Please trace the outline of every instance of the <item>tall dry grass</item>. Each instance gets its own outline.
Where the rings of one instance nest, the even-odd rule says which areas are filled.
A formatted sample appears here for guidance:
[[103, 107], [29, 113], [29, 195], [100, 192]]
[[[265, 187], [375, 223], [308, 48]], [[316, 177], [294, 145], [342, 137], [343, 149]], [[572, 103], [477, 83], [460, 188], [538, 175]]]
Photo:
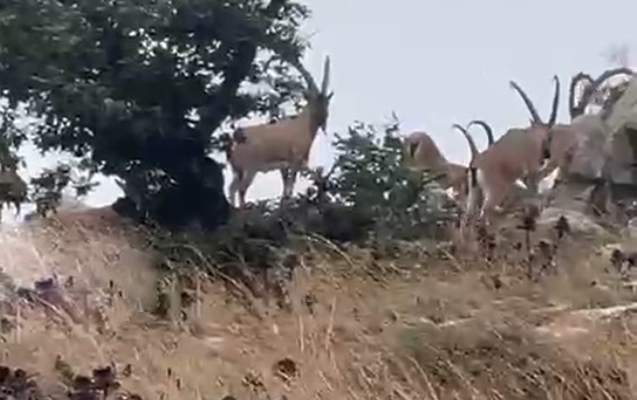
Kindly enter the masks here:
[[98, 332], [92, 324], [68, 328], [62, 323], [46, 323], [47, 317], [35, 313], [22, 319], [19, 339], [14, 332], [3, 335], [3, 362], [35, 372], [46, 393], [63, 398], [65, 389], [53, 367], [58, 354], [80, 372], [114, 361], [120, 371], [130, 363], [132, 375], [120, 379], [125, 390], [138, 393], [145, 399], [220, 398], [228, 394], [240, 399], [286, 398], [413, 399], [635, 399], [635, 358], [634, 321], [629, 311], [595, 312], [589, 309], [627, 304], [635, 300], [635, 294], [623, 287], [594, 240], [566, 242], [557, 257], [557, 269], [529, 279], [527, 266], [508, 249], [506, 259], [490, 263], [438, 251], [429, 244], [410, 244], [393, 259], [377, 259], [369, 249], [352, 248], [341, 250], [319, 241], [305, 241], [294, 279], [288, 286], [290, 309], [279, 309], [275, 302], [248, 292], [241, 302], [222, 278], [200, 281], [198, 301], [186, 310], [187, 319], [177, 324], [162, 322], [142, 311], [140, 304], [153, 304], [156, 276], [151, 266], [152, 257], [133, 233], [104, 227], [90, 229], [67, 222], [61, 226], [40, 227], [1, 236], [12, 254], [2, 254], [0, 260], [7, 273], [22, 284], [54, 271], [63, 276], [74, 274], [84, 287], [98, 290], [114, 280], [124, 296], [105, 309], [107, 328]]

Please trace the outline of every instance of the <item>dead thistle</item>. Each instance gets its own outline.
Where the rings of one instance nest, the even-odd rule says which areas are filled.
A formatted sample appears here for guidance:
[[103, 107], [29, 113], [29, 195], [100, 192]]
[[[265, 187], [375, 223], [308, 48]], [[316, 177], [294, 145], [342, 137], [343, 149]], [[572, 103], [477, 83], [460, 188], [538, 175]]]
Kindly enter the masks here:
[[558, 240], [559, 240], [563, 239], [565, 235], [567, 235], [571, 233], [571, 229], [567, 219], [562, 215], [557, 221], [554, 227], [555, 230], [557, 234]]

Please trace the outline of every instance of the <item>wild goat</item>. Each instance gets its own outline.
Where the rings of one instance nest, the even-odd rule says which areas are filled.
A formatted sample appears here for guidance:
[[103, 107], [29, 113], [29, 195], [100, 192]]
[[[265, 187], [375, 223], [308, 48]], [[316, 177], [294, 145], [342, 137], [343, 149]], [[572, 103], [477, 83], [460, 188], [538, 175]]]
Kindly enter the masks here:
[[[601, 74], [597, 79], [593, 80], [590, 75], [581, 72], [574, 76], [571, 81], [569, 97], [569, 110], [572, 121], [579, 116], [584, 114], [591, 101], [599, 88], [609, 79], [615, 76], [623, 74], [632, 76], [634, 72], [630, 69], [625, 67], [621, 67], [608, 70]], [[578, 84], [584, 81], [587, 83], [578, 102], [575, 99], [575, 90]]]
[[[449, 194], [452, 199], [463, 202], [467, 192], [467, 167], [463, 165], [448, 161], [440, 151], [438, 147], [431, 137], [426, 133], [422, 131], [417, 131], [408, 135], [403, 141], [403, 145], [406, 164], [414, 170], [430, 173], [435, 176], [440, 175], [438, 181], [442, 188], [451, 192]], [[485, 121], [479, 120], [473, 120], [464, 128], [456, 124], [453, 126], [466, 134], [466, 130], [472, 125], [479, 125], [484, 129], [487, 136], [488, 147], [494, 143], [493, 130]]]
[[[558, 170], [556, 179], [560, 180], [562, 175], [569, 167], [576, 153], [588, 142], [599, 142], [593, 145], [595, 151], [602, 148], [608, 135], [607, 129], [602, 117], [598, 115], [588, 115], [584, 113], [599, 88], [609, 79], [615, 76], [623, 74], [632, 75], [632, 71], [627, 68], [617, 68], [606, 71], [594, 80], [587, 74], [579, 73], [572, 78], [569, 91], [569, 108], [571, 120], [571, 124], [556, 124], [552, 130], [550, 149], [551, 156], [538, 177], [541, 180]], [[583, 81], [587, 82], [579, 101], [576, 101], [575, 91], [579, 83]], [[603, 163], [603, 155], [599, 154], [599, 162]]]
[[515, 82], [511, 81], [510, 85], [521, 97], [527, 107], [532, 118], [529, 128], [511, 128], [491, 146], [483, 152], [478, 154], [477, 149], [470, 136], [466, 135], [472, 153], [469, 168], [469, 192], [465, 214], [462, 225], [464, 228], [474, 215], [479, 202], [483, 203], [478, 218], [487, 223], [492, 222], [493, 212], [498, 209], [514, 184], [519, 179], [523, 179], [531, 191], [537, 192], [537, 178], [544, 160], [550, 157], [551, 130], [556, 121], [559, 98], [560, 83], [558, 77], [554, 75], [555, 89], [551, 113], [547, 124], [542, 121], [535, 107], [524, 91]]
[[281, 172], [283, 183], [283, 199], [288, 199], [292, 195], [298, 172], [307, 167], [310, 150], [319, 127], [326, 133], [326, 125], [328, 118], [329, 104], [334, 92], [328, 93], [330, 74], [330, 60], [327, 56], [324, 64], [323, 79], [320, 91], [309, 72], [297, 60], [293, 63], [303, 77], [307, 84], [307, 89], [304, 95], [307, 103], [300, 113], [294, 117], [281, 120], [277, 122], [235, 129], [231, 142], [226, 148], [226, 155], [233, 172], [233, 179], [229, 188], [230, 203], [234, 206], [237, 191], [239, 196], [239, 205], [242, 209], [245, 205], [245, 195], [255, 176], [259, 172], [266, 172], [277, 169]]

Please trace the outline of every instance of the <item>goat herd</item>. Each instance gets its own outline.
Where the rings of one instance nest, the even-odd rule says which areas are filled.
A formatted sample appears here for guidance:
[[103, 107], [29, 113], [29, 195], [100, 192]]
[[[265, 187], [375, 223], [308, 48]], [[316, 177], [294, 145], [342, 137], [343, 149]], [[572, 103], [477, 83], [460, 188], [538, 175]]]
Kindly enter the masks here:
[[[458, 124], [452, 124], [465, 138], [471, 151], [471, 159], [468, 166], [452, 163], [446, 159], [430, 136], [424, 132], [414, 132], [403, 139], [405, 160], [411, 168], [440, 176], [438, 181], [463, 212], [460, 232], [471, 232], [467, 228], [475, 223], [485, 228], [494, 226], [498, 215], [503, 215], [503, 206], [516, 186], [534, 197], [538, 194], [539, 183], [552, 174], [560, 181], [583, 143], [592, 138], [605, 140], [610, 136], [604, 113], [586, 114], [587, 108], [607, 80], [618, 75], [633, 76], [633, 71], [627, 68], [616, 68], [604, 72], [595, 80], [589, 74], [579, 73], [571, 79], [569, 94], [569, 107], [571, 122], [567, 124], [556, 123], [559, 102], [560, 82], [554, 75], [555, 90], [550, 115], [546, 123], [541, 119], [533, 103], [519, 85], [511, 80], [510, 85], [521, 97], [531, 115], [529, 126], [510, 128], [495, 141], [490, 125], [480, 120], [471, 121], [464, 127]], [[317, 85], [310, 73], [295, 59], [291, 63], [299, 71], [306, 83], [304, 94], [307, 103], [297, 115], [274, 122], [235, 129], [232, 135], [225, 135], [225, 152], [233, 174], [229, 189], [230, 201], [234, 205], [238, 193], [240, 208], [244, 207], [246, 193], [258, 172], [280, 170], [283, 182], [283, 199], [291, 197], [298, 174], [306, 169], [311, 146], [320, 127], [325, 133], [330, 101], [334, 93], [329, 91], [330, 59], [326, 56], [321, 87]], [[11, 187], [0, 201], [4, 203], [14, 203], [17, 207], [26, 193], [26, 186], [13, 170], [0, 172], [0, 184]], [[489, 146], [480, 153], [468, 130], [476, 124], [486, 131]], [[575, 92], [579, 84], [584, 84], [582, 93], [577, 100]]]
[[[529, 126], [510, 128], [495, 141], [491, 127], [485, 121], [473, 120], [465, 127], [453, 124], [465, 137], [471, 152], [471, 161], [467, 167], [447, 161], [429, 135], [424, 132], [414, 132], [404, 138], [405, 160], [412, 168], [439, 175], [439, 182], [462, 209], [461, 232], [478, 221], [483, 227], [493, 227], [497, 218], [503, 211], [503, 204], [516, 186], [535, 196], [541, 181], [553, 174], [559, 182], [582, 143], [582, 138], [608, 137], [608, 129], [601, 115], [584, 113], [607, 79], [619, 75], [633, 76], [629, 68], [617, 68], [606, 71], [595, 80], [589, 74], [580, 73], [572, 77], [569, 94], [569, 107], [571, 122], [567, 124], [556, 123], [560, 95], [560, 82], [557, 76], [553, 77], [555, 90], [549, 120], [543, 122], [533, 103], [519, 85], [511, 80], [510, 85], [521, 97], [531, 116]], [[283, 199], [291, 196], [298, 172], [306, 168], [310, 149], [319, 128], [325, 129], [332, 92], [328, 92], [330, 73], [330, 59], [326, 56], [320, 89], [306, 69], [297, 61], [292, 63], [306, 81], [307, 87], [305, 93], [306, 105], [296, 116], [279, 121], [235, 129], [231, 137], [227, 136], [226, 157], [232, 169], [233, 177], [229, 190], [230, 200], [233, 205], [238, 192], [240, 208], [244, 206], [246, 192], [258, 172], [280, 170], [283, 181]], [[468, 130], [473, 125], [480, 125], [487, 133], [488, 147], [480, 153]], [[583, 83], [583, 93], [576, 99], [575, 90]]]

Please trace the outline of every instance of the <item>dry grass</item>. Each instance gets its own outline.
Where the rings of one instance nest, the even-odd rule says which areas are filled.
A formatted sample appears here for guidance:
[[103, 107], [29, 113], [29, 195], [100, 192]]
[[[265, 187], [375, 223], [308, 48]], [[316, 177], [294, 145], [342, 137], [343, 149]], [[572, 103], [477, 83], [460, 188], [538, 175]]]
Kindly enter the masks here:
[[[82, 373], [113, 360], [120, 371], [130, 363], [133, 375], [120, 378], [123, 388], [147, 399], [220, 398], [228, 393], [239, 399], [286, 398], [413, 399], [635, 399], [636, 355], [634, 333], [635, 322], [627, 311], [605, 316], [575, 310], [626, 304], [637, 300], [607, 268], [608, 264], [595, 241], [566, 243], [558, 254], [557, 269], [529, 280], [527, 266], [507, 248], [507, 261], [497, 261], [489, 265], [474, 258], [442, 260], [434, 251], [418, 251], [413, 243], [406, 256], [393, 260], [374, 261], [366, 249], [351, 249], [342, 254], [314, 241], [303, 255], [288, 293], [293, 308], [284, 312], [265, 299], [251, 298], [251, 308], [229, 295], [223, 281], [202, 281], [200, 301], [188, 309], [188, 320], [177, 327], [159, 322], [140, 309], [150, 306], [157, 281], [141, 242], [120, 227], [83, 229], [66, 222], [66, 227], [37, 228], [27, 232], [1, 234], [4, 250], [0, 262], [7, 273], [23, 284], [54, 271], [63, 276], [74, 275], [84, 288], [104, 289], [112, 279], [124, 296], [103, 312], [110, 325], [99, 334], [92, 323], [64, 328], [64, 324], [46, 324], [43, 316], [33, 313], [22, 318], [19, 338], [14, 331], [4, 335], [3, 362], [39, 373], [39, 380], [46, 392], [62, 398], [65, 392], [53, 367], [57, 354]], [[273, 367], [278, 364], [299, 374], [284, 380]]]
[[143, 250], [141, 237], [136, 235], [133, 229], [120, 223], [113, 223], [110, 210], [97, 209], [74, 218], [61, 214], [60, 219], [45, 223], [38, 223], [22, 228], [11, 228], [0, 232], [0, 245], [4, 249], [0, 256], [0, 269], [11, 278], [16, 285], [30, 287], [34, 281], [56, 275], [61, 283], [72, 276], [76, 286], [81, 289], [90, 289], [92, 293], [103, 295], [112, 280], [114, 287], [121, 291], [128, 304], [135, 305], [135, 309], [146, 309], [154, 304], [155, 295], [153, 283], [156, 279], [156, 273], [151, 264], [151, 255]]

